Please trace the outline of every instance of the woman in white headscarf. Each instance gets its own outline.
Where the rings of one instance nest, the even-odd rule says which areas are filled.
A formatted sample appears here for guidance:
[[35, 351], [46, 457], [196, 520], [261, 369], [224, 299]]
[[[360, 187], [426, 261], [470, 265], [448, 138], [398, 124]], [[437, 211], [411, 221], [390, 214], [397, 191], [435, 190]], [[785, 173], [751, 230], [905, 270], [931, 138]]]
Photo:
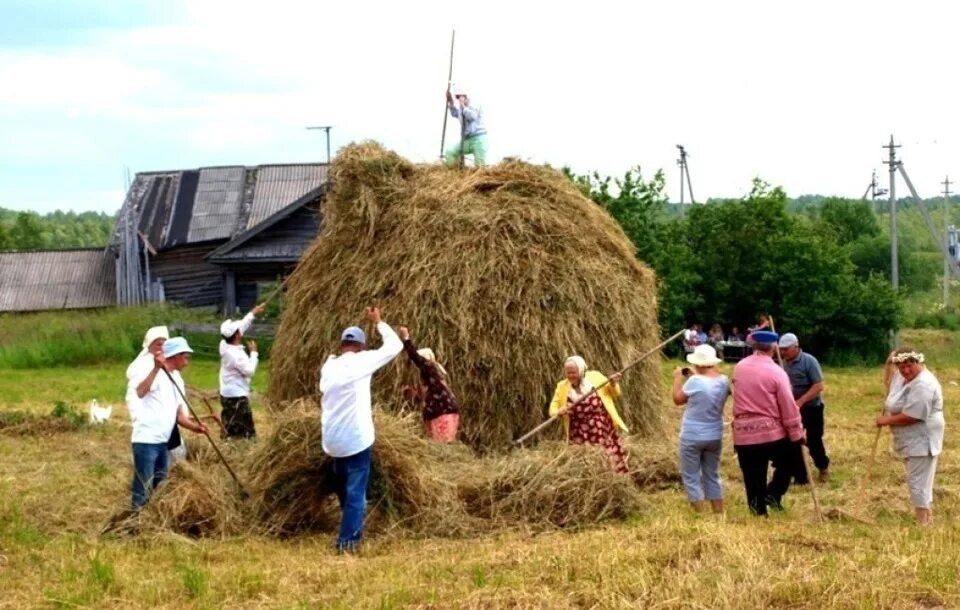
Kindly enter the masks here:
[[[127, 368], [126, 374], [128, 385], [125, 400], [131, 420], [136, 421], [140, 416], [139, 408], [142, 400], [137, 396], [137, 386], [149, 376], [154, 367], [154, 356], [162, 352], [164, 344], [169, 337], [169, 332], [167, 326], [155, 326], [147, 330], [142, 345], [142, 350]], [[181, 439], [178, 426], [174, 426], [168, 445], [173, 461], [186, 458], [186, 448]]]
[[619, 384], [621, 374], [615, 373], [608, 378], [598, 371], [588, 370], [584, 359], [579, 356], [570, 356], [564, 363], [564, 379], [558, 382], [549, 412], [550, 416], [559, 415], [563, 417], [568, 439], [574, 444], [590, 444], [603, 446], [618, 472], [628, 473], [626, 454], [617, 430], [629, 431], [617, 412], [614, 401], [622, 393]]
[[876, 426], [890, 426], [893, 439], [893, 449], [895, 454], [904, 460], [907, 485], [917, 520], [922, 526], [932, 525], [933, 482], [939, 455], [942, 450], [945, 423], [943, 413], [943, 395], [941, 385], [934, 375], [924, 367], [924, 355], [909, 347], [904, 346], [894, 351], [888, 359], [888, 370], [891, 364], [897, 369], [886, 376], [889, 381], [885, 413], [877, 417]]
[[422, 413], [427, 433], [430, 438], [441, 442], [450, 443], [456, 440], [459, 423], [460, 409], [456, 398], [449, 386], [447, 371], [437, 360], [433, 351], [429, 348], [418, 349], [411, 338], [407, 327], [400, 326], [397, 333], [403, 342], [404, 349], [413, 365], [417, 367], [421, 378], [420, 387], [410, 388], [410, 397], [422, 405]]

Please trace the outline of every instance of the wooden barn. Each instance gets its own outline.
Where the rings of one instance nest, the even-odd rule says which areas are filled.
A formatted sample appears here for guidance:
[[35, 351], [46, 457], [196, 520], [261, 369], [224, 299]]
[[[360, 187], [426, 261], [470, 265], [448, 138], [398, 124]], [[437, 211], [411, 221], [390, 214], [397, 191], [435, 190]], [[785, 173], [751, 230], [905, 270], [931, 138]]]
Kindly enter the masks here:
[[189, 170], [138, 173], [132, 183], [122, 207], [110, 249], [116, 257], [115, 288], [118, 304], [170, 301], [193, 307], [215, 307], [232, 314], [238, 307], [246, 309], [256, 301], [260, 283], [271, 281], [290, 271], [319, 230], [321, 202], [327, 187], [327, 164], [309, 164], [214, 167]]
[[80, 309], [112, 306], [116, 302], [114, 257], [102, 248], [12, 252], [0, 252], [0, 312], [25, 312], [64, 309]]

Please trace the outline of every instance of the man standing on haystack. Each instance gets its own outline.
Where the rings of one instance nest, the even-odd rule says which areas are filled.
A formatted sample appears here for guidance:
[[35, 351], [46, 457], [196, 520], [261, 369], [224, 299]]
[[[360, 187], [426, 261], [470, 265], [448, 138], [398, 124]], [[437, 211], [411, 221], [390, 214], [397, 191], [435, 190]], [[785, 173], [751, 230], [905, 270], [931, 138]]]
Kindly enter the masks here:
[[322, 446], [324, 451], [334, 459], [332, 469], [335, 488], [341, 508], [341, 525], [335, 548], [342, 552], [356, 552], [362, 537], [366, 503], [366, 494], [370, 471], [373, 445], [375, 438], [371, 400], [371, 377], [378, 370], [393, 360], [403, 350], [403, 344], [392, 328], [382, 321], [379, 307], [367, 307], [366, 318], [374, 323], [383, 340], [382, 346], [374, 350], [367, 350], [365, 333], [358, 327], [349, 327], [341, 334], [340, 355], [329, 357], [322, 367], [320, 375]]
[[255, 341], [248, 341], [249, 356], [244, 350], [242, 343], [242, 337], [249, 329], [255, 318], [263, 313], [265, 306], [261, 304], [256, 306], [240, 320], [227, 319], [221, 324], [220, 331], [222, 339], [219, 345], [221, 364], [219, 379], [219, 388], [221, 407], [221, 420], [223, 424], [226, 438], [254, 438], [256, 434], [249, 397], [250, 393], [250, 384], [258, 364], [257, 345]]
[[452, 117], [460, 119], [462, 138], [456, 139], [453, 145], [444, 153], [445, 163], [448, 167], [454, 167], [460, 164], [461, 156], [473, 154], [475, 167], [483, 167], [486, 163], [486, 155], [487, 145], [486, 130], [482, 117], [482, 108], [471, 104], [468, 96], [464, 88], [458, 86], [448, 89], [446, 93], [448, 109]]
[[130, 382], [139, 400], [132, 403], [134, 409], [131, 413], [133, 430], [131, 438], [135, 471], [132, 486], [132, 507], [136, 509], [144, 505], [153, 489], [166, 478], [169, 467], [168, 443], [178, 424], [197, 433], [206, 433], [207, 429], [203, 423], [195, 421], [185, 413], [183, 404], [184, 382], [179, 372], [189, 364], [189, 358], [192, 351], [184, 337], [174, 337], [165, 341], [162, 346], [162, 352], [153, 354], [153, 366], [144, 379], [133, 378]]
[[[757, 329], [749, 336], [753, 346], [753, 354], [741, 360], [734, 368], [733, 377], [734, 390], [733, 431], [734, 446], [743, 476], [749, 509], [757, 516], [766, 516], [768, 504], [776, 510], [783, 510], [782, 499], [789, 487], [795, 465], [796, 443], [802, 442], [803, 432], [800, 413], [795, 401], [787, 373], [774, 362], [772, 355], [778, 339], [777, 333]], [[773, 463], [773, 478], [767, 483], [768, 468]]]
[[[806, 443], [812, 459], [819, 472], [819, 483], [826, 483], [829, 479], [829, 461], [823, 441], [825, 422], [825, 408], [821, 396], [824, 387], [823, 374], [818, 359], [800, 348], [798, 337], [792, 333], [786, 333], [778, 340], [784, 361], [784, 368], [789, 377], [796, 402], [800, 411], [806, 438]], [[798, 462], [794, 480], [796, 484], [808, 484], [807, 470], [803, 462], [802, 450], [797, 457]]]

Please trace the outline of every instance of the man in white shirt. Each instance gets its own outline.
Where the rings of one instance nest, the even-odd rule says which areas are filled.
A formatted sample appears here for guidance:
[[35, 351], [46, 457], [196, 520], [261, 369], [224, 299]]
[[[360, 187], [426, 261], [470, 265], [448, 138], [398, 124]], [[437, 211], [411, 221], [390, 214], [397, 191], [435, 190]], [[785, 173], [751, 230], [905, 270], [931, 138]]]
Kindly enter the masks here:
[[[133, 430], [131, 438], [135, 471], [132, 486], [132, 505], [135, 510], [144, 505], [153, 489], [166, 478], [168, 467], [168, 442], [177, 423], [195, 432], [206, 433], [205, 425], [186, 416], [182, 411], [184, 384], [179, 372], [188, 365], [192, 350], [183, 337], [174, 337], [163, 342], [163, 351], [154, 355], [152, 368], [144, 379], [131, 378], [130, 383], [139, 402], [134, 403], [134, 409], [131, 413]], [[168, 377], [164, 370], [170, 373]]]
[[256, 341], [248, 341], [249, 356], [244, 350], [242, 343], [242, 337], [249, 329], [255, 317], [263, 313], [265, 305], [256, 305], [241, 321], [228, 319], [222, 323], [220, 330], [222, 339], [219, 345], [221, 364], [219, 379], [221, 411], [221, 419], [225, 431], [224, 438], [254, 438], [256, 434], [249, 398], [251, 381], [258, 364], [258, 355]]
[[394, 359], [403, 350], [403, 344], [393, 329], [382, 320], [379, 307], [367, 307], [365, 316], [374, 323], [384, 342], [380, 348], [367, 351], [365, 334], [359, 327], [346, 328], [341, 335], [340, 356], [330, 356], [322, 367], [320, 376], [322, 444], [324, 452], [333, 457], [333, 477], [342, 515], [340, 530], [336, 545], [341, 552], [352, 552], [356, 550], [362, 537], [366, 503], [366, 493], [371, 463], [371, 452], [375, 437], [371, 401], [371, 378], [374, 373]]

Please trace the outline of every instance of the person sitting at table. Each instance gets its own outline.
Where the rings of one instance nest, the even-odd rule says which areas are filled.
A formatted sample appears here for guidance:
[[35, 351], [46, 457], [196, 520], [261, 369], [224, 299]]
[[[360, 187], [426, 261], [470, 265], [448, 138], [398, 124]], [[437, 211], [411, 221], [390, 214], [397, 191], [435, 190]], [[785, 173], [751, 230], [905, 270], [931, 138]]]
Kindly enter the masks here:
[[684, 331], [683, 338], [683, 349], [685, 354], [692, 354], [696, 346], [700, 344], [698, 329], [699, 324], [692, 323], [686, 331]]
[[727, 337], [727, 343], [741, 343], [744, 341], [744, 337], [737, 326], [733, 326], [730, 333]]
[[707, 343], [714, 348], [719, 358], [723, 359], [724, 335], [722, 328], [719, 323], [714, 323], [711, 327], [708, 335], [708, 339]]
[[709, 338], [707, 333], [703, 330], [703, 326], [698, 323], [695, 326], [697, 333], [699, 344], [703, 345], [708, 343]]

